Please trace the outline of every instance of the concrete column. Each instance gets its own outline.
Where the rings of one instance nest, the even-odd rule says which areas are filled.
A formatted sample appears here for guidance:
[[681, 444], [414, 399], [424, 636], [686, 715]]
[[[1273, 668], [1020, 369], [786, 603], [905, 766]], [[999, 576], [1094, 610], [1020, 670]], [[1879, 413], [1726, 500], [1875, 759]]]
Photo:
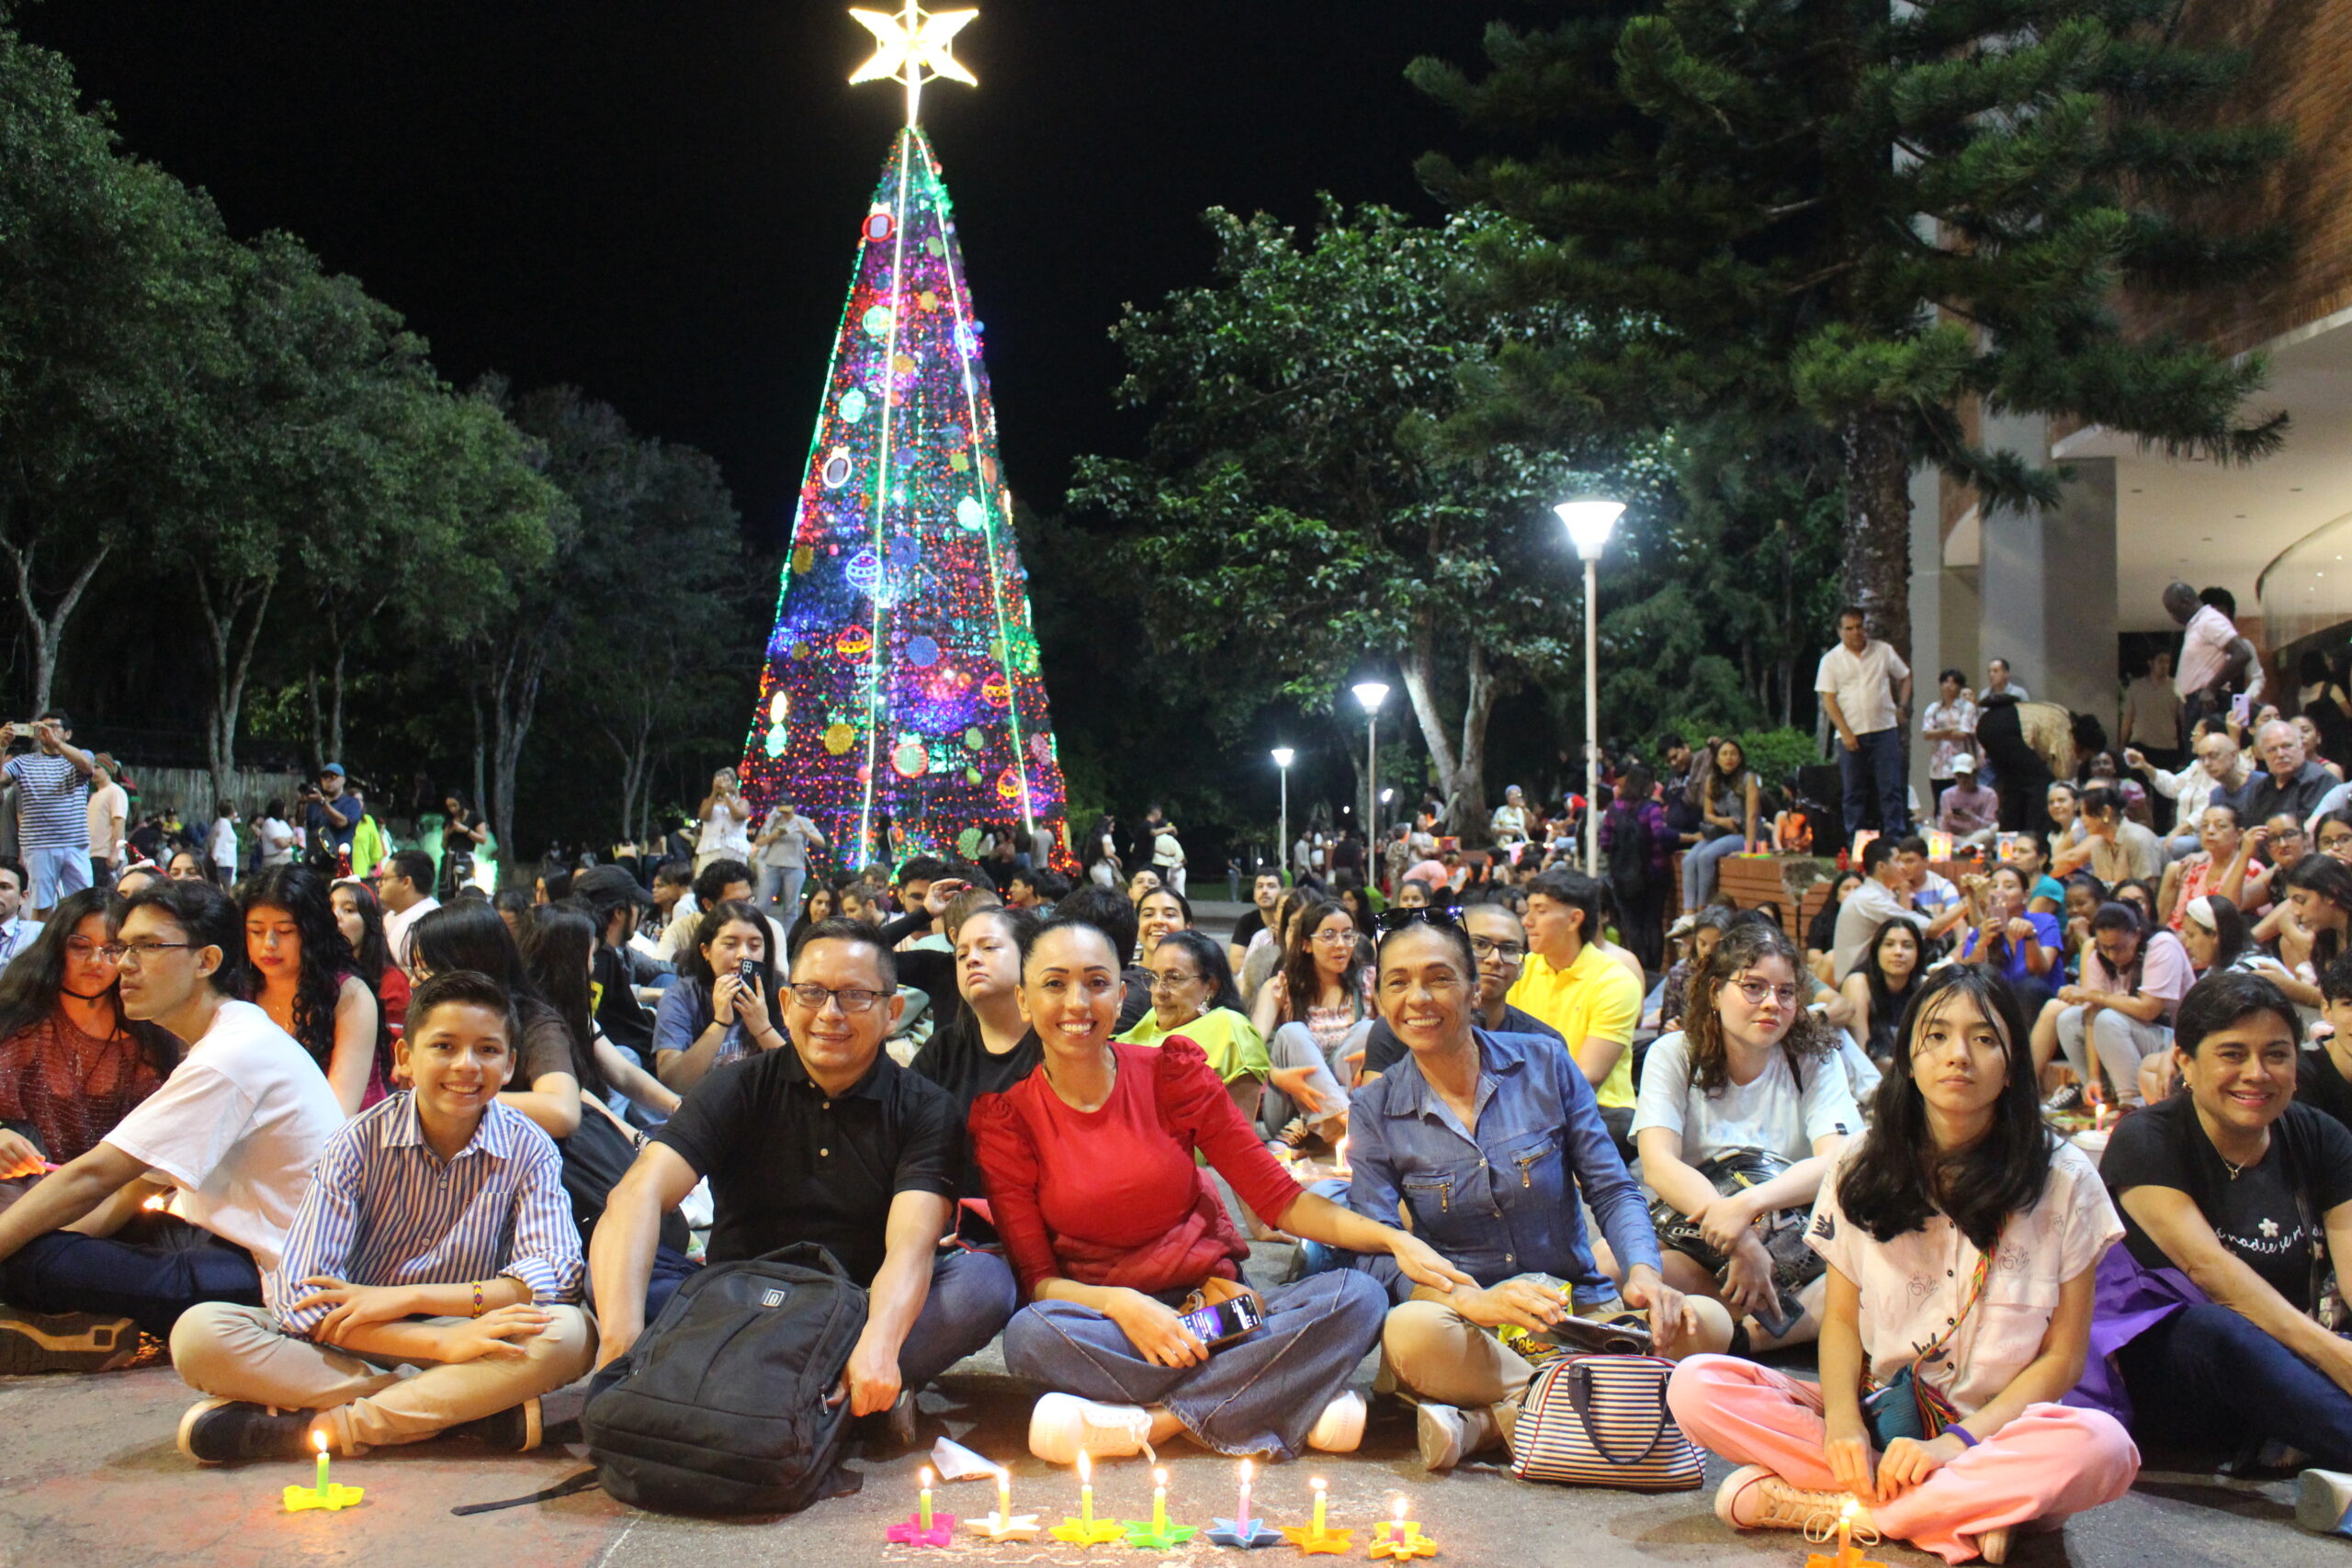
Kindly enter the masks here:
[[[2073, 474], [2055, 507], [1988, 512], [1984, 515], [1980, 653], [1986, 659], [2003, 657], [2034, 698], [2097, 715], [2112, 736], [2119, 718], [2116, 471], [2113, 458], [2084, 458], [2070, 464]], [[1984, 445], [2020, 452], [2036, 461], [2047, 461], [2048, 447], [2041, 420], [1985, 420]]]
[[1937, 700], [1937, 677], [1942, 669], [1952, 666], [1964, 671], [1969, 687], [1983, 683], [1977, 651], [1981, 609], [1973, 570], [1947, 567], [1940, 473], [1930, 465], [1915, 470], [1911, 483], [1913, 572], [1910, 584], [1915, 693], [1909, 776], [1924, 818], [1932, 813], [1928, 764], [1929, 748], [1919, 734], [1926, 706]]

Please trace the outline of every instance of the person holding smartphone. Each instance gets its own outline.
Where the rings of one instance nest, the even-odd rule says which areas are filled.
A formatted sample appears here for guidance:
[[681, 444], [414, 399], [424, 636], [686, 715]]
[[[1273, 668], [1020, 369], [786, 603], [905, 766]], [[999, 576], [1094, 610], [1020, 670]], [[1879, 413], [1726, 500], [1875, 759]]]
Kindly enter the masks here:
[[727, 900], [702, 913], [681, 965], [679, 982], [664, 990], [654, 1021], [652, 1048], [656, 1076], [672, 1090], [684, 1095], [718, 1066], [786, 1043], [767, 938], [768, 923], [749, 902]]

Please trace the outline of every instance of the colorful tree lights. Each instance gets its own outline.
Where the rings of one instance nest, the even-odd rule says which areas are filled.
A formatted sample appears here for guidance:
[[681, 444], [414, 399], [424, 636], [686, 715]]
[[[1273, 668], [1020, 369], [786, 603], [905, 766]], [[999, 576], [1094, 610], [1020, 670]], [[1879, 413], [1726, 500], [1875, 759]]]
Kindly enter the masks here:
[[[788, 797], [813, 818], [850, 864], [972, 848], [973, 829], [1052, 833], [1057, 859], [1066, 860], [1063, 786], [997, 441], [982, 346], [940, 168], [922, 131], [911, 123], [899, 133], [859, 233], [860, 254], [815, 432], [741, 773], [748, 797], [759, 811]], [[923, 15], [909, 4], [905, 25], [919, 31]]]

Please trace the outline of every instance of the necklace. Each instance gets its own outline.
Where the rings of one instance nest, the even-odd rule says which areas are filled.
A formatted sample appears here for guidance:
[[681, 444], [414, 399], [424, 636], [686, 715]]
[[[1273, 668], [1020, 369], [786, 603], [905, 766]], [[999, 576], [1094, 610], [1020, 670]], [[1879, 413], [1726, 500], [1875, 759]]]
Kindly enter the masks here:
[[2260, 1156], [2243, 1165], [2233, 1162], [2223, 1156], [2216, 1150], [2217, 1156], [2224, 1166], [2233, 1182], [2248, 1170], [2260, 1163]]

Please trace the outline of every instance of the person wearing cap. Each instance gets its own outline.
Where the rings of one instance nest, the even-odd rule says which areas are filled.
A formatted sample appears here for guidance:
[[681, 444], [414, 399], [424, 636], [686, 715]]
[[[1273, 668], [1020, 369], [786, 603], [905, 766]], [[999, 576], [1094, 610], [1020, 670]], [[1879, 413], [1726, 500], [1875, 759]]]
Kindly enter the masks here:
[[812, 821], [798, 813], [797, 801], [786, 795], [769, 811], [752, 841], [757, 878], [754, 903], [771, 914], [798, 911], [801, 888], [808, 874], [808, 850], [825, 851], [831, 846], [824, 834]]
[[2000, 800], [1996, 792], [1978, 782], [1976, 759], [1970, 752], [1956, 752], [1950, 763], [1954, 774], [1951, 784], [1941, 794], [1937, 820], [1938, 829], [1951, 835], [1955, 845], [1988, 843], [1996, 830]]
[[348, 786], [345, 769], [337, 762], [329, 762], [321, 769], [315, 787], [305, 794], [305, 822], [312, 849], [348, 850], [366, 810], [362, 793]]
[[592, 980], [598, 987], [595, 1018], [597, 1026], [610, 1042], [637, 1056], [640, 1066], [647, 1066], [653, 1035], [653, 1020], [636, 997], [626, 947], [636, 927], [639, 911], [650, 902], [650, 896], [635, 878], [620, 867], [607, 864], [590, 867], [574, 876], [570, 895], [585, 903], [597, 929], [597, 945], [591, 961]]

